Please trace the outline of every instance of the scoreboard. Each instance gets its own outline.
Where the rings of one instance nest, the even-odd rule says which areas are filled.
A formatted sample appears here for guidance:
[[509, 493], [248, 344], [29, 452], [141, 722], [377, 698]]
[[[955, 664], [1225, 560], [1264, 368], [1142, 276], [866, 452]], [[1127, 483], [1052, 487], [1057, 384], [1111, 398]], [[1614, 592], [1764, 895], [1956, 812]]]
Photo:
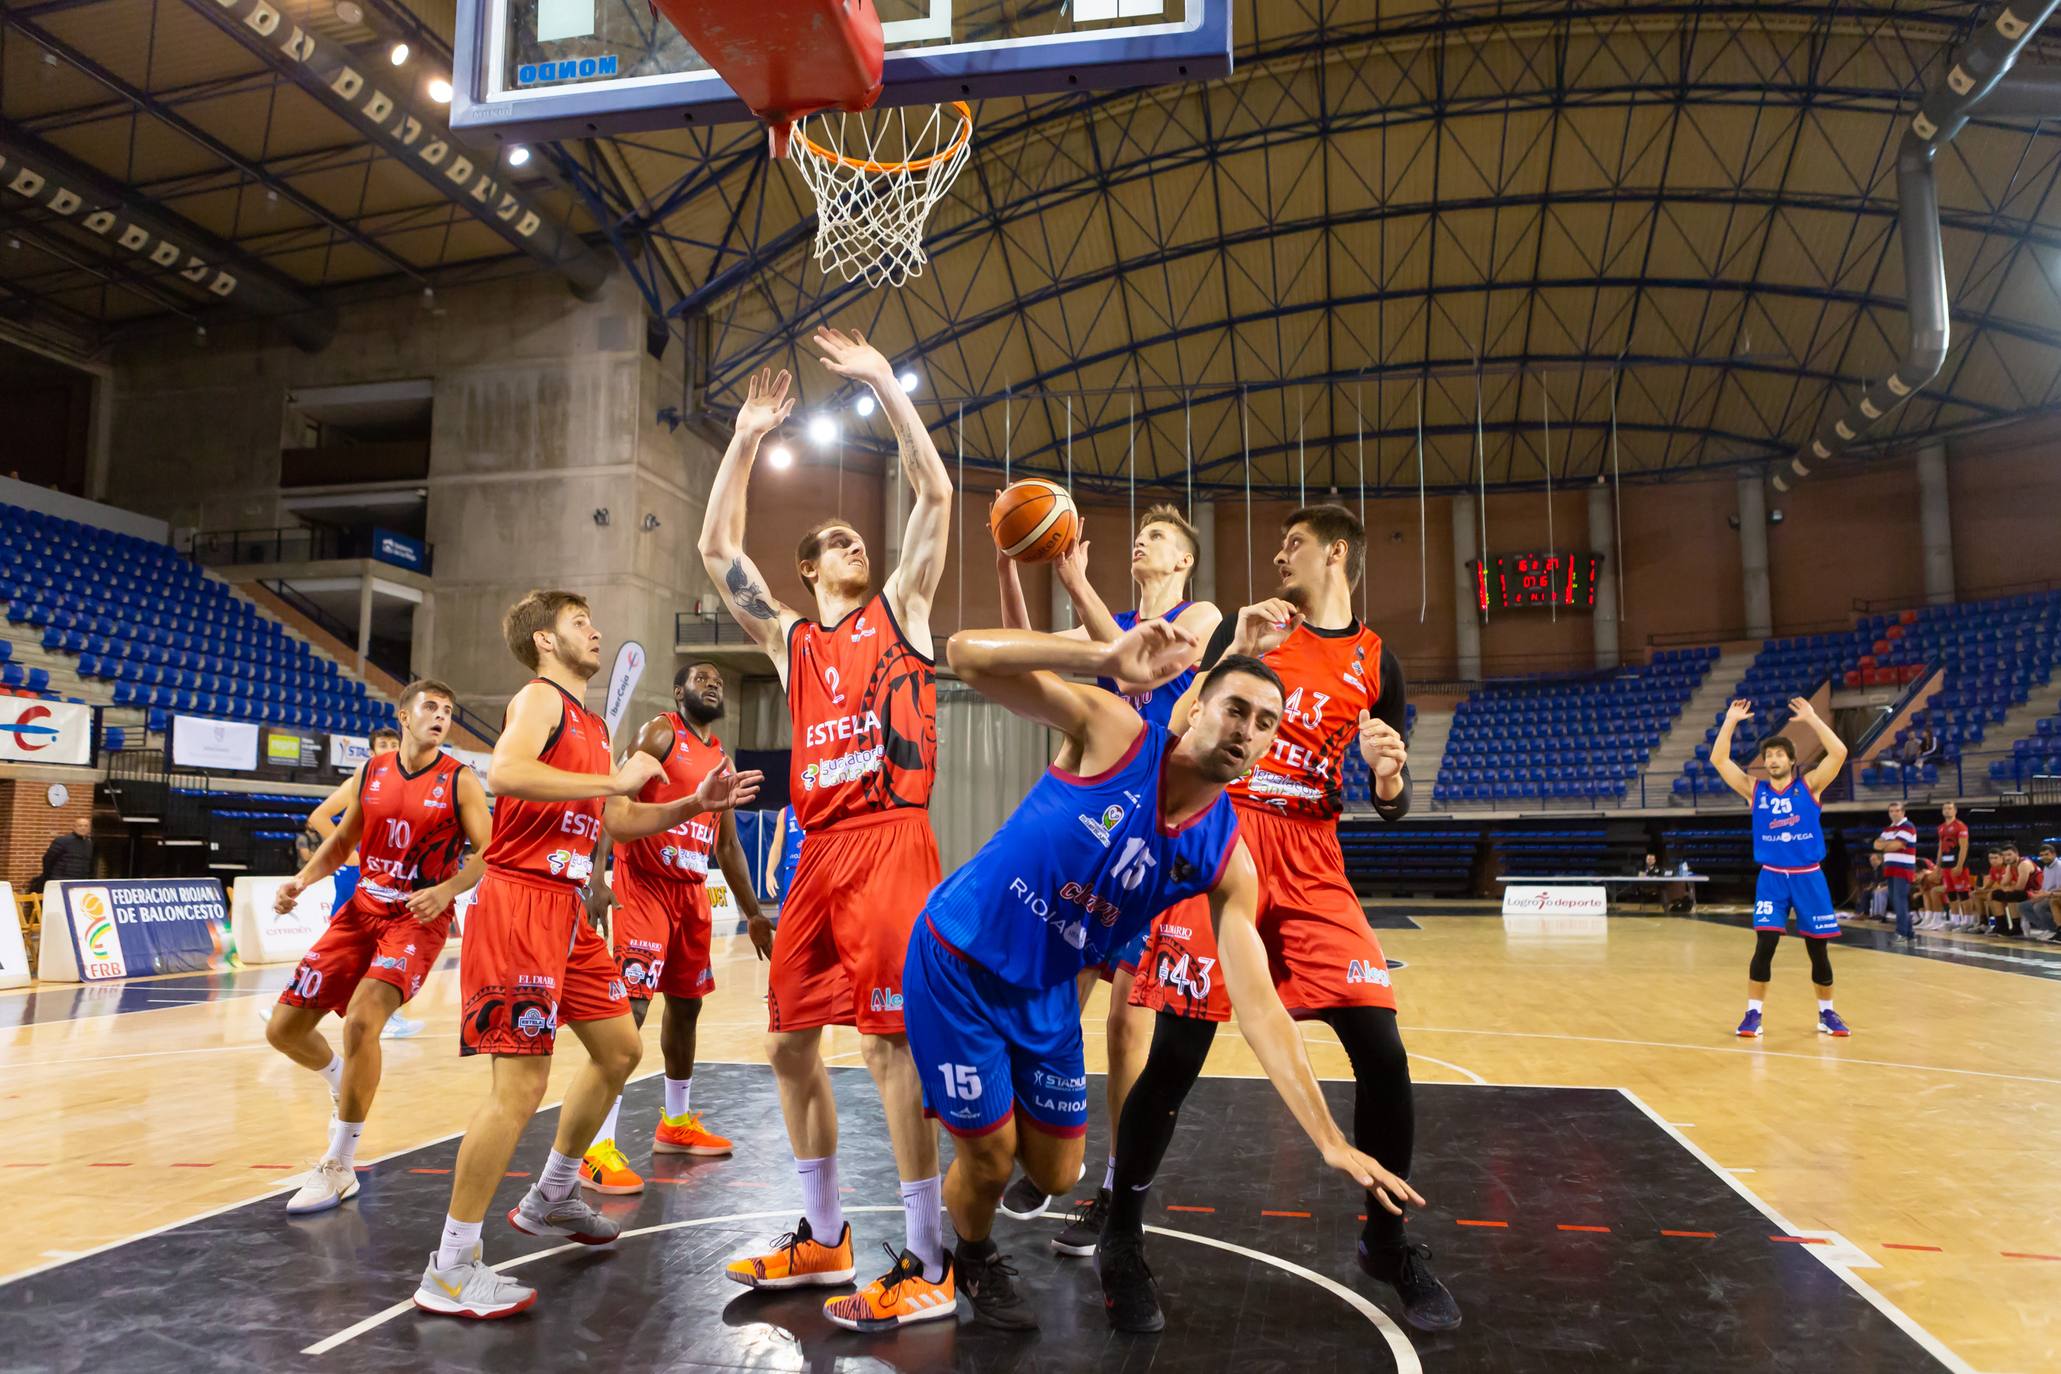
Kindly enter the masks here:
[[1592, 612], [1603, 555], [1594, 552], [1530, 552], [1490, 555], [1485, 563], [1476, 559], [1467, 564], [1475, 576], [1478, 605], [1481, 612], [1557, 608]]

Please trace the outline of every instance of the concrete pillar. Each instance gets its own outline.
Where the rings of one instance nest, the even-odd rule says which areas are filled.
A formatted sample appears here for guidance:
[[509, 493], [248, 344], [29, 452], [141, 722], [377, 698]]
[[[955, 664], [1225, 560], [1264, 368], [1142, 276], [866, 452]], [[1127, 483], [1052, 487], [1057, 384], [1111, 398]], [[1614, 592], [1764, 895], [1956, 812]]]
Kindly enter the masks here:
[[364, 672], [368, 665], [374, 599], [373, 580], [370, 574], [361, 575], [359, 597], [357, 650], [360, 673]]
[[884, 577], [899, 565], [902, 541], [909, 511], [909, 495], [898, 458], [889, 458], [883, 463], [881, 500], [884, 537], [882, 555], [875, 563]]
[[1198, 501], [1194, 505], [1189, 519], [1197, 532], [1198, 549], [1196, 563], [1191, 580], [1189, 595], [1191, 600], [1215, 602], [1217, 597], [1216, 538], [1214, 502]]
[[1738, 477], [1736, 482], [1743, 585], [1744, 627], [1747, 637], [1765, 639], [1772, 635], [1771, 585], [1770, 581], [1765, 492], [1761, 478], [1756, 472]]
[[1954, 553], [1951, 527], [1945, 444], [1935, 441], [1920, 447], [1917, 460], [1925, 593], [1928, 604], [1947, 604], [1955, 600]]
[[436, 677], [435, 648], [437, 641], [435, 630], [435, 593], [427, 592], [415, 607], [411, 627], [410, 671], [413, 677]]
[[1608, 486], [1591, 486], [1587, 496], [1589, 549], [1604, 556], [1596, 592], [1593, 620], [1594, 662], [1598, 670], [1615, 669], [1621, 662], [1620, 627], [1615, 561], [1617, 550], [1613, 493]]
[[1479, 534], [1475, 496], [1460, 493], [1450, 503], [1453, 543], [1454, 607], [1456, 639], [1456, 676], [1463, 680], [1475, 680], [1481, 677], [1481, 628], [1476, 577], [1467, 564], [1478, 555]]

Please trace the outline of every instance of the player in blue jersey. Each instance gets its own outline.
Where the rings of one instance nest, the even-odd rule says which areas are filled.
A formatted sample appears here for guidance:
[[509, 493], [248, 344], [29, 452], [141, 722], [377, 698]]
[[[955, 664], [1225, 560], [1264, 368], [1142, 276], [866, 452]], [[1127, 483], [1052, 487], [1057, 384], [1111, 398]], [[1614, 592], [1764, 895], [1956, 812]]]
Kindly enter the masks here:
[[1847, 746], [1805, 700], [1790, 701], [1791, 719], [1815, 732], [1826, 754], [1805, 778], [1797, 778], [1795, 744], [1779, 734], [1762, 741], [1758, 753], [1768, 778], [1755, 781], [1732, 760], [1732, 739], [1739, 722], [1753, 718], [1752, 702], [1733, 700], [1711, 749], [1711, 760], [1723, 781], [1751, 804], [1755, 858], [1761, 867], [1756, 887], [1754, 921], [1758, 943], [1750, 966], [1748, 1008], [1736, 1032], [1743, 1039], [1762, 1036], [1763, 1008], [1774, 954], [1794, 909], [1798, 933], [1805, 938], [1819, 1005], [1818, 1028], [1821, 1033], [1843, 1038], [1851, 1032], [1833, 1007], [1834, 989], [1827, 942], [1841, 932], [1821, 865], [1826, 852], [1820, 798], [1837, 777], [1847, 758]]
[[927, 1109], [955, 1139], [955, 1156], [942, 1191], [958, 1237], [952, 1253], [937, 1260], [905, 1250], [885, 1277], [824, 1309], [833, 1322], [874, 1332], [952, 1315], [957, 1294], [968, 1296], [980, 1321], [1006, 1329], [1031, 1330], [1038, 1322], [989, 1234], [1015, 1161], [1048, 1193], [1071, 1184], [1081, 1164], [1087, 1109], [1086, 1076], [1075, 986], [1078, 975], [1128, 944], [1159, 911], [1206, 893], [1240, 1030], [1292, 1112], [1330, 1165], [1352, 1178], [1392, 1212], [1420, 1200], [1407, 1184], [1355, 1149], [1332, 1120], [1294, 1024], [1276, 994], [1256, 926], [1257, 876], [1224, 788], [1268, 751], [1283, 709], [1279, 678], [1255, 658], [1225, 657], [1203, 682], [1184, 735], [1147, 723], [1120, 697], [1064, 678], [1104, 676], [1150, 685], [1166, 682], [1193, 658], [1193, 638], [1163, 621], [1148, 621], [1108, 645], [1008, 629], [959, 632], [947, 645], [951, 667], [981, 694], [1065, 737], [1055, 762], [981, 851], [934, 890], [912, 934], [904, 965], [904, 1014]]
[[[1130, 573], [1136, 589], [1136, 610], [1111, 612], [1089, 580], [1085, 526], [1073, 549], [1053, 563], [1054, 576], [1073, 604], [1079, 624], [1064, 636], [1109, 644], [1141, 621], [1159, 620], [1178, 625], [1200, 645], [1207, 645], [1223, 619], [1213, 602], [1186, 599], [1200, 552], [1200, 534], [1176, 506], [1161, 503], [1144, 511], [1131, 544]], [[1111, 984], [1104, 1029], [1107, 1069], [1105, 1085], [1110, 1135], [1104, 1181], [1091, 1199], [1077, 1206], [1050, 1243], [1059, 1254], [1083, 1257], [1094, 1255], [1109, 1209], [1115, 1169], [1115, 1131], [1129, 1092], [1144, 1064], [1152, 1033], [1153, 1012], [1131, 1003], [1133, 982], [1150, 930], [1079, 980], [1080, 999], [1084, 1010], [1097, 980]], [[1166, 683], [1155, 687], [1100, 678], [1097, 685], [1123, 696], [1146, 721], [1167, 727], [1174, 706], [1195, 677], [1193, 662]], [[1008, 628], [1031, 629], [1015, 562], [997, 550], [1003, 624]], [[1051, 1200], [1025, 1174], [1011, 1184], [1000, 1207], [1011, 1218], [1028, 1220], [1044, 1214]], [[1207, 920], [1206, 899], [1194, 898], [1186, 925]]]

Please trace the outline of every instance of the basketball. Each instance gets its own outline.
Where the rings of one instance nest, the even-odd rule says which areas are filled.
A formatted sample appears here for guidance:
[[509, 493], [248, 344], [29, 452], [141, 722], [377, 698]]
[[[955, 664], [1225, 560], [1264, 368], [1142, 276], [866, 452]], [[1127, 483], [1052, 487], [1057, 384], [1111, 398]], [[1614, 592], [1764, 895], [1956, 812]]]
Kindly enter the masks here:
[[1015, 561], [1027, 563], [1051, 562], [1072, 548], [1080, 530], [1080, 518], [1069, 492], [1056, 484], [1039, 478], [1016, 482], [998, 494], [991, 508], [989, 525], [998, 548]]

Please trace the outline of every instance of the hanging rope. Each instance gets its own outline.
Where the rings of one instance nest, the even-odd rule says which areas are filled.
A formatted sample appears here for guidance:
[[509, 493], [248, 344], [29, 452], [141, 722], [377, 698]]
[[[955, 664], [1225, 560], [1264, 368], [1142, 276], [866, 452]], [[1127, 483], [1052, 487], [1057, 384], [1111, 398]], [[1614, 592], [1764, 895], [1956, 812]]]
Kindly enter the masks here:
[[1305, 415], [1302, 393], [1298, 388], [1298, 485], [1299, 505], [1307, 506], [1306, 479], [1306, 467], [1304, 451]]
[[[1366, 494], [1364, 450], [1363, 388], [1356, 384], [1355, 393], [1356, 428], [1356, 446], [1359, 486], [1360, 519], [1364, 536], [1366, 529]], [[1370, 617], [1370, 598], [1371, 579], [1362, 576], [1362, 609], [1361, 618], [1363, 625]]]
[[1479, 526], [1480, 536], [1478, 572], [1484, 592], [1482, 612], [1485, 621], [1488, 617], [1487, 598], [1485, 594], [1487, 569], [1486, 504], [1485, 469], [1486, 462], [1482, 388], [1483, 380], [1478, 359], [1475, 379], [1475, 402], [1477, 437]]
[[1245, 491], [1245, 536], [1247, 563], [1246, 593], [1249, 600], [1254, 589], [1251, 472], [1249, 415], [1249, 397], [1245, 389], [1241, 387], [1240, 396], [1243, 462]]
[[1621, 476], [1618, 453], [1617, 399], [1618, 375], [1614, 368], [1611, 375], [1610, 437], [1613, 480], [1613, 516], [1615, 551], [1615, 578], [1617, 589], [1617, 615], [1620, 632], [1620, 661], [1623, 650], [1621, 629], [1625, 619], [1626, 608], [1623, 575], [1621, 495]]
[[1068, 493], [1072, 493], [1074, 481], [1073, 440], [1073, 419], [1072, 398], [1068, 396], [1065, 403], [1066, 419], [1065, 456]]
[[1012, 393], [1010, 387], [1005, 383], [1005, 411], [1004, 482], [1005, 488], [1010, 485], [1012, 433]]
[[962, 400], [957, 407], [956, 441], [958, 478], [954, 493], [958, 508], [957, 520], [957, 616], [959, 629], [965, 629], [965, 602], [964, 597], [966, 546], [964, 524], [965, 502], [965, 481], [964, 404]]
[[1196, 514], [1193, 494], [1194, 472], [1192, 441], [1192, 393], [1183, 392], [1184, 416], [1184, 474], [1186, 486], [1186, 510], [1191, 522]]
[[[1129, 531], [1135, 539], [1137, 527], [1136, 488], [1135, 395], [1127, 396], [1127, 455], [1129, 498]], [[1133, 611], [1141, 609], [1140, 595], [1134, 578], [1133, 583]]]
[[1555, 539], [1552, 496], [1552, 470], [1550, 452], [1550, 399], [1542, 376], [1540, 380], [1542, 405], [1543, 447], [1545, 470], [1549, 559], [1549, 620], [1557, 624], [1558, 596], [1551, 594], [1552, 580], [1550, 570], [1557, 565], [1557, 543]]
[[1424, 623], [1428, 609], [1428, 554], [1426, 512], [1425, 463], [1423, 436], [1424, 382], [1421, 378], [1417, 388], [1416, 421], [1416, 452], [1419, 482], [1420, 613], [1419, 622]]

